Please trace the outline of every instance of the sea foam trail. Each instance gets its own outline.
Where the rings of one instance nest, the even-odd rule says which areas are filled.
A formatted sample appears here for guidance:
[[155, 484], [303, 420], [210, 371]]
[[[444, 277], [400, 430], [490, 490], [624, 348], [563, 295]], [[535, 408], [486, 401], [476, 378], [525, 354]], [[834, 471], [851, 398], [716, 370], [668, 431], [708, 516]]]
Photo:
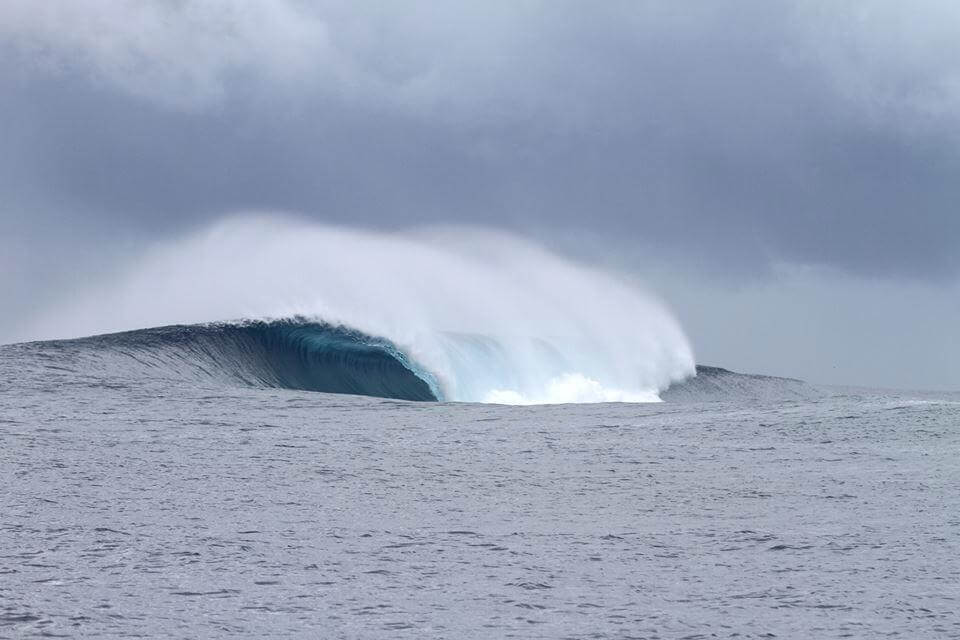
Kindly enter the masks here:
[[512, 235], [473, 229], [448, 229], [405, 233], [377, 233], [322, 226], [280, 218], [259, 216], [228, 219], [204, 231], [151, 250], [116, 279], [77, 294], [44, 316], [38, 325], [38, 337], [60, 338], [167, 325], [251, 319], [307, 318], [384, 338], [435, 379], [442, 400], [517, 403], [542, 403], [657, 400], [659, 391], [695, 373], [692, 350], [680, 326], [661, 303], [611, 273], [567, 261]]

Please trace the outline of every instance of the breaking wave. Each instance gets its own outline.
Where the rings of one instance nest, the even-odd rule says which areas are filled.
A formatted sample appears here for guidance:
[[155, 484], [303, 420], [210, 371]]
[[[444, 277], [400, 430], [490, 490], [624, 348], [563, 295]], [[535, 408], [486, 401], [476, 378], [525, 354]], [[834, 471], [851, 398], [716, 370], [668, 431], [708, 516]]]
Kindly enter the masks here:
[[377, 233], [332, 228], [266, 216], [229, 219], [199, 234], [154, 249], [111, 281], [77, 293], [74, 300], [51, 310], [37, 325], [41, 337], [59, 338], [121, 332], [87, 339], [141, 362], [161, 363], [166, 371], [202, 371], [243, 384], [420, 400], [495, 402], [510, 404], [657, 400], [659, 391], [694, 374], [693, 353], [680, 327], [663, 305], [633, 285], [605, 271], [575, 264], [510, 235], [472, 229], [450, 229], [403, 233]]

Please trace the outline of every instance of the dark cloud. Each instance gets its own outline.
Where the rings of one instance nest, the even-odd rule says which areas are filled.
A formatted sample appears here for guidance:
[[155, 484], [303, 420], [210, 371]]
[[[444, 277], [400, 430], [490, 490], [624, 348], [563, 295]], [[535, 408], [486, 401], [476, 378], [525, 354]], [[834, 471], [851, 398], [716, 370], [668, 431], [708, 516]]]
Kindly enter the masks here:
[[[693, 253], [714, 269], [756, 273], [779, 261], [828, 265], [859, 273], [934, 278], [955, 274], [960, 235], [957, 122], [943, 105], [960, 103], [949, 91], [958, 66], [915, 56], [915, 40], [927, 37], [945, 5], [929, 4], [929, 19], [898, 28], [899, 12], [889, 3], [863, 3], [860, 13], [808, 4], [741, 2], [723, 10], [663, 3], [605, 3], [600, 9], [566, 3], [429, 6], [409, 15], [332, 2], [309, 9], [295, 2], [265, 0], [244, 5], [212, 1], [153, 6], [132, 19], [131, 10], [84, 2], [61, 4], [37, 17], [11, 2], [0, 81], [0, 105], [7, 148], [2, 167], [8, 219], [29, 210], [34, 224], [75, 224], [152, 233], [174, 230], [238, 209], [287, 209], [329, 221], [378, 226], [457, 221], [513, 226], [535, 234], [582, 229], [635, 243], [636, 248]], [[878, 49], [898, 48], [911, 57], [890, 70], [879, 68], [893, 55]]]

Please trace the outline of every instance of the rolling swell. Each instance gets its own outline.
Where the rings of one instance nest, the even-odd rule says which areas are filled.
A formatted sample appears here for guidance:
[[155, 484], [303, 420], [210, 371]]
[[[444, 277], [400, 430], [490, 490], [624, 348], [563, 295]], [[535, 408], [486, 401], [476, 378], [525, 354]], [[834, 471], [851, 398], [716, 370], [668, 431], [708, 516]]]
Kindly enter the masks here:
[[442, 397], [432, 376], [407, 358], [392, 342], [345, 327], [303, 320], [280, 320], [192, 325], [177, 325], [96, 336], [41, 344], [73, 351], [85, 359], [97, 358], [99, 366], [113, 369], [115, 373], [144, 373], [182, 379], [206, 379], [257, 387], [279, 388], [360, 395], [418, 401], [434, 401]]
[[696, 365], [696, 376], [672, 385], [661, 393], [661, 397], [665, 402], [678, 403], [726, 401], [741, 402], [777, 402], [803, 400], [807, 401], [822, 397], [822, 390], [801, 380], [774, 376], [738, 373], [719, 367]]

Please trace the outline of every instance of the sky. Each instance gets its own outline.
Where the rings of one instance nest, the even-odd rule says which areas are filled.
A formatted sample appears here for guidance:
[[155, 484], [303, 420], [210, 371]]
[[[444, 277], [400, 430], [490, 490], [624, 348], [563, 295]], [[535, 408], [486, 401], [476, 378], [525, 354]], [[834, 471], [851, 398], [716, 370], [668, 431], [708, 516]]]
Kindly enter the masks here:
[[690, 336], [700, 362], [832, 383], [960, 390], [960, 4], [949, 1], [737, 1], [719, 3], [638, 0], [595, 3], [546, 0], [411, 2], [264, 0], [178, 0], [174, 1], [6, 0], [0, 6], [0, 242], [0, 341], [30, 338], [31, 316], [64, 292], [109, 273], [148, 245], [190, 232], [239, 211], [279, 211], [333, 224], [382, 230], [460, 223], [514, 231], [578, 260], [609, 266], [636, 278], [671, 305]]

